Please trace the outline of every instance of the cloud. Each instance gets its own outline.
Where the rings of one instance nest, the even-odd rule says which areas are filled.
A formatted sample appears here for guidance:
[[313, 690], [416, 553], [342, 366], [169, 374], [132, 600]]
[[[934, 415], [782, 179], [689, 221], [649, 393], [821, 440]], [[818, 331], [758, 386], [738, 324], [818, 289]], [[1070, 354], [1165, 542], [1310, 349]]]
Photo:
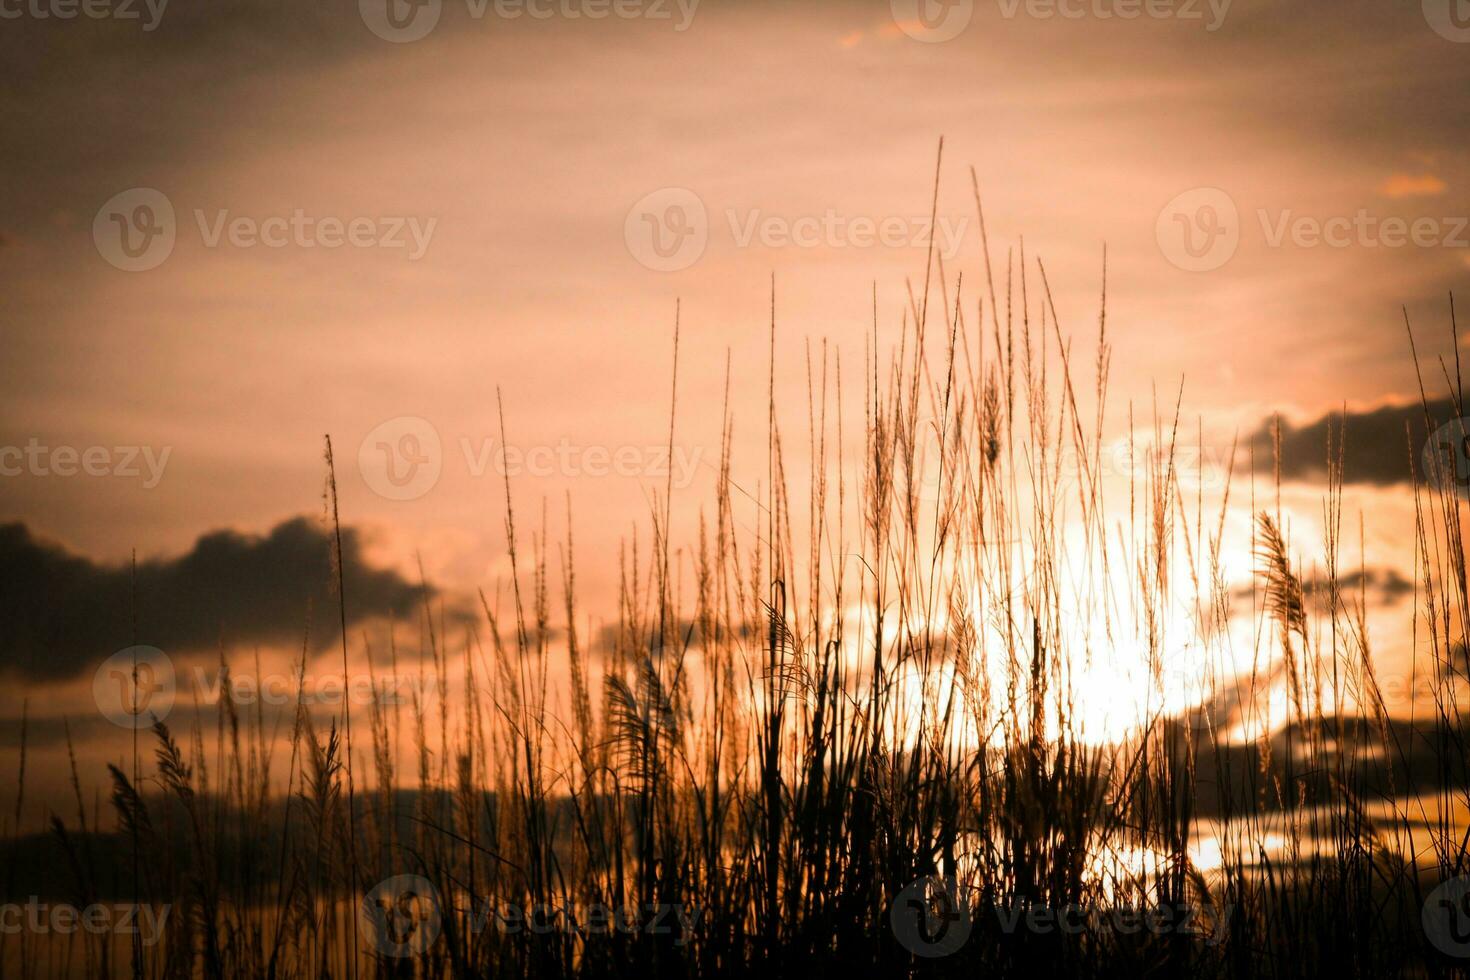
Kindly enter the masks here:
[[[1365, 593], [1370, 601], [1382, 604], [1390, 604], [1414, 592], [1414, 583], [1393, 567], [1384, 566], [1359, 570], [1338, 575], [1336, 584], [1345, 601], [1355, 601], [1360, 592]], [[1307, 578], [1302, 584], [1308, 596], [1321, 592], [1325, 601], [1328, 582], [1324, 577]], [[1249, 603], [1258, 588], [1250, 583], [1233, 589], [1232, 595], [1238, 602]]]
[[[1330, 413], [1298, 427], [1282, 419], [1281, 436], [1281, 474], [1285, 480], [1325, 480], [1330, 436], [1333, 459], [1341, 442], [1345, 482], [1386, 486], [1410, 481], [1414, 472], [1423, 477], [1423, 452], [1430, 430], [1426, 426], [1424, 405], [1413, 403], [1401, 405], [1388, 405], [1365, 412]], [[1258, 467], [1270, 466], [1272, 455], [1272, 420], [1265, 420], [1251, 439]], [[1458, 417], [1452, 403], [1448, 399], [1429, 402], [1428, 415], [1436, 427]], [[1345, 440], [1338, 437], [1345, 430]]]
[[[7, 626], [0, 638], [0, 669], [28, 679], [53, 680], [74, 677], [134, 640], [133, 611], [136, 607], [136, 641], [176, 653], [210, 648], [217, 642], [300, 642], [310, 616], [310, 635], [317, 650], [334, 643], [340, 634], [330, 538], [318, 523], [300, 516], [283, 522], [263, 536], [224, 530], [204, 534], [183, 556], [139, 562], [135, 578], [128, 566], [100, 564], [36, 537], [23, 523], [0, 524], [0, 618]], [[348, 625], [376, 616], [408, 613], [421, 601], [422, 589], [390, 570], [369, 567], [362, 557], [358, 530], [342, 528], [342, 552]]]

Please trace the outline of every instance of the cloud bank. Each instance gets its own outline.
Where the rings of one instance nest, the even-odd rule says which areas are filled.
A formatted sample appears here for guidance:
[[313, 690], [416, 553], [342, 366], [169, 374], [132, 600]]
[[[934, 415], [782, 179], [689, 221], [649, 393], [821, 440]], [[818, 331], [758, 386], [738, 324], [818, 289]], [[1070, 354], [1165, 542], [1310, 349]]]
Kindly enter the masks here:
[[[1418, 403], [1388, 405], [1365, 412], [1331, 412], [1298, 427], [1281, 420], [1281, 472], [1284, 480], [1326, 480], [1329, 450], [1335, 460], [1340, 444], [1345, 482], [1385, 486], [1409, 482], [1416, 471], [1423, 478], [1423, 452], [1430, 430], [1426, 427], [1424, 406]], [[1258, 466], [1269, 466], [1272, 458], [1272, 421], [1268, 418], [1251, 437]], [[1430, 402], [1428, 415], [1436, 427], [1457, 417], [1452, 403], [1446, 399]]]
[[[135, 640], [174, 653], [211, 648], [217, 643], [300, 642], [309, 621], [312, 644], [318, 650], [335, 642], [340, 634], [330, 536], [317, 522], [300, 516], [280, 523], [263, 536], [222, 529], [202, 535], [185, 555], [139, 562], [135, 576], [129, 566], [98, 563], [37, 537], [23, 523], [0, 524], [0, 615], [7, 627], [0, 635], [0, 670], [26, 679], [57, 680], [75, 676]], [[363, 559], [360, 533], [351, 527], [342, 529], [343, 576], [348, 626], [372, 617], [407, 614], [421, 601], [422, 589], [391, 570], [370, 567]]]

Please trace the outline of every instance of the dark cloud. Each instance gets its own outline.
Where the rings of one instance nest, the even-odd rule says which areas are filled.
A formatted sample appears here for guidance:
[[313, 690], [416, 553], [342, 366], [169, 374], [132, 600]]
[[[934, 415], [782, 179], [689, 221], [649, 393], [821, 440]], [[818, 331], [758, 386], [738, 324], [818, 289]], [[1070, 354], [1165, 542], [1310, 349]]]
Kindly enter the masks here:
[[[1383, 486], [1409, 482], [1416, 471], [1423, 478], [1423, 451], [1432, 429], [1427, 426], [1425, 407], [1420, 403], [1389, 405], [1365, 412], [1330, 413], [1298, 427], [1281, 421], [1281, 473], [1285, 480], [1321, 480], [1326, 478], [1329, 451], [1335, 460], [1341, 444], [1345, 482]], [[1271, 465], [1272, 453], [1272, 420], [1265, 420], [1252, 438], [1258, 468]], [[1458, 417], [1450, 400], [1430, 401], [1427, 414], [1435, 428]]]
[[[284, 521], [262, 537], [223, 529], [201, 536], [190, 551], [178, 557], [139, 562], [135, 577], [127, 566], [99, 564], [34, 536], [23, 523], [0, 525], [0, 618], [7, 626], [0, 638], [0, 669], [36, 680], [73, 677], [134, 640], [133, 611], [136, 602], [136, 640], [172, 652], [205, 649], [219, 642], [299, 642], [310, 616], [310, 633], [317, 649], [334, 642], [340, 634], [330, 538], [318, 523], [303, 517]], [[358, 531], [342, 529], [343, 579], [349, 625], [371, 616], [405, 614], [418, 605], [422, 590], [393, 571], [369, 567], [363, 560]]]
[[[1359, 570], [1338, 575], [1337, 587], [1344, 600], [1348, 602], [1355, 601], [1360, 592], [1366, 593], [1370, 601], [1385, 604], [1394, 602], [1414, 592], [1414, 583], [1399, 572], [1396, 568], [1386, 566]], [[1326, 601], [1328, 583], [1323, 577], [1305, 579], [1303, 587], [1308, 596], [1319, 595]], [[1255, 584], [1246, 584], [1235, 589], [1232, 596], [1239, 602], [1248, 603], [1258, 588]]]
[[[1463, 724], [1445, 723], [1432, 718], [1417, 720], [1389, 717], [1380, 728], [1371, 717], [1352, 715], [1330, 716], [1286, 725], [1271, 734], [1269, 756], [1258, 741], [1243, 743], [1211, 738], [1202, 718], [1194, 718], [1194, 738], [1183, 728], [1178, 739], [1169, 743], [1175, 753], [1192, 741], [1195, 752], [1195, 813], [1202, 818], [1221, 818], [1237, 813], [1254, 801], [1270, 810], [1317, 803], [1328, 805], [1342, 797], [1333, 764], [1305, 771], [1300, 757], [1305, 745], [1322, 744], [1329, 759], [1341, 758], [1344, 771], [1352, 773], [1355, 791], [1361, 799], [1412, 798], [1421, 793], [1434, 793], [1447, 777], [1455, 781], [1466, 777], [1465, 759], [1443, 748], [1462, 744], [1470, 732]], [[1263, 793], [1262, 787], [1293, 787], [1289, 796], [1270, 789]], [[1224, 715], [1215, 714], [1216, 726]]]

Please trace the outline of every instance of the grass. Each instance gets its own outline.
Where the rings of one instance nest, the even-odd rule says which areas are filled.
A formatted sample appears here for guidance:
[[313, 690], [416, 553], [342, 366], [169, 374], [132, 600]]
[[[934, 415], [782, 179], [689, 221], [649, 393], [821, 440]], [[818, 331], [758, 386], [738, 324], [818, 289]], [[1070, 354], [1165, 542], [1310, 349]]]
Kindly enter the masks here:
[[[1462, 814], [1469, 803], [1462, 708], [1467, 598], [1460, 497], [1434, 473], [1416, 483], [1416, 641], [1434, 657], [1433, 717], [1394, 718], [1380, 688], [1366, 628], [1367, 594], [1344, 557], [1342, 437], [1323, 449], [1330, 473], [1316, 575], [1304, 576], [1281, 503], [1256, 501], [1256, 464], [1209, 493], [1185, 471], [1180, 408], [1158, 412], [1141, 440], [1128, 407], [1130, 479], [1106, 474], [1109, 352], [1104, 291], [1092, 357], [1074, 357], [1041, 262], [1016, 251], [996, 270], [986, 241], [983, 292], [931, 260], [896, 324], [874, 325], [859, 375], [824, 345], [806, 348], [806, 424], [783, 429], [775, 400], [777, 317], [772, 303], [767, 457], [757, 486], [736, 463], [728, 381], [718, 481], [691, 541], [676, 545], [672, 485], [654, 495], [648, 537], [624, 547], [615, 625], [592, 636], [578, 604], [573, 543], [526, 531], [505, 486], [510, 579], [481, 600], [482, 622], [459, 638], [426, 600], [411, 648], [370, 651], [370, 663], [420, 671], [413, 699], [325, 719], [298, 703], [283, 758], [260, 710], [240, 715], [225, 680], [213, 733], [152, 729], [153, 763], [111, 768], [111, 804], [86, 806], [73, 766], [77, 815], [53, 822], [79, 906], [106, 894], [172, 908], [160, 944], [111, 937], [0, 935], [5, 974], [163, 977], [778, 976], [1444, 976], [1464, 967], [1429, 944], [1419, 914], [1432, 885], [1468, 871]], [[1085, 688], [1118, 656], [1145, 666], [1137, 686], [1147, 709], [1122, 738], [1098, 739]], [[393, 875], [419, 876], [414, 897], [375, 896], [377, 917], [357, 915], [362, 896]], [[1250, 597], [1234, 594], [1222, 559], [1234, 548], [1255, 556]], [[1248, 485], [1251, 540], [1227, 541], [1231, 495]], [[1175, 926], [1133, 929], [1116, 923], [1129, 909], [1173, 910]], [[945, 936], [968, 938], [946, 956], [928, 956], [949, 902], [964, 908]], [[655, 910], [625, 929], [594, 927], [598, 908]], [[849, 406], [861, 395], [862, 459], [846, 459]], [[813, 463], [804, 487], [786, 477], [793, 438]], [[1103, 926], [1064, 931], [1046, 917], [1068, 910]], [[1170, 692], [1180, 672], [1202, 687], [1182, 710]], [[407, 940], [408, 956], [385, 955], [373, 929]], [[335, 475], [328, 445], [328, 520], [337, 523]], [[555, 927], [517, 929], [517, 908]]]

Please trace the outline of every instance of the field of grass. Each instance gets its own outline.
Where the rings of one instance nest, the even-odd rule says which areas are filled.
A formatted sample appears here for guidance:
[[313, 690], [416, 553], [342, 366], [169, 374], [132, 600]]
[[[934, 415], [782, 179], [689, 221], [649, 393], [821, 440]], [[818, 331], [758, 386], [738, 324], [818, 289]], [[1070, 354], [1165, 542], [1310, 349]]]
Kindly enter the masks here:
[[[143, 732], [134, 763], [112, 769], [112, 799], [55, 818], [53, 885], [83, 906], [105, 897], [171, 909], [159, 937], [0, 935], [4, 976], [411, 977], [1036, 976], [1156, 977], [1449, 976], [1465, 969], [1426, 933], [1423, 909], [1438, 883], [1470, 872], [1462, 814], [1470, 803], [1461, 690], [1468, 608], [1460, 494], [1434, 473], [1417, 484], [1416, 640], [1435, 657], [1431, 716], [1395, 717], [1381, 693], [1353, 564], [1356, 517], [1344, 514], [1340, 446], [1326, 446], [1325, 541], [1292, 540], [1267, 447], [1241, 447], [1224, 461], [1242, 468], [1211, 487], [1179, 462], [1198, 441], [1175, 398], [1127, 420], [1129, 474], [1110, 471], [1106, 299], [1084, 345], [1056, 318], [1043, 264], [1018, 250], [989, 256], [979, 276], [959, 277], [932, 260], [898, 323], [877, 322], [860, 363], [808, 343], [809, 398], [798, 427], [781, 427], [772, 382], [764, 462], [732, 459], [735, 420], [728, 411], [717, 493], [702, 506], [659, 488], [645, 533], [617, 556], [622, 582], [614, 626], [593, 637], [577, 598], [573, 541], [548, 542], [508, 483], [504, 519], [513, 576], [483, 598], [483, 618], [470, 635], [455, 635], [431, 604], [374, 663], [421, 672], [416, 697], [327, 718], [300, 708], [282, 754], [265, 720], [222, 695], [212, 730]], [[1116, 663], [1139, 667], [1123, 737], [1099, 738], [1093, 683]], [[1221, 566], [1230, 549], [1253, 556], [1254, 586], [1242, 597]], [[1231, 507], [1253, 514], [1249, 540], [1226, 540]], [[701, 514], [696, 539], [671, 541], [676, 512]], [[770, 357], [782, 349], [773, 301]], [[804, 479], [788, 481], [786, 461], [800, 457]], [[25, 842], [11, 841], [11, 882]], [[843, 452], [862, 433], [862, 459]], [[1458, 405], [1457, 367], [1445, 376]]]

